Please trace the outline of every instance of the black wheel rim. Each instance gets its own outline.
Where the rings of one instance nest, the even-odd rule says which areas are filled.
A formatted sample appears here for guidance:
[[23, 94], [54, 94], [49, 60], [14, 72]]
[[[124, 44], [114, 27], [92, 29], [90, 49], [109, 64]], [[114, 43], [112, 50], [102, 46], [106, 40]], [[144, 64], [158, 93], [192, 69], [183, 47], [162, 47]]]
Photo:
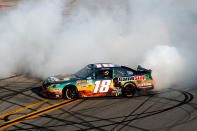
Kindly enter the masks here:
[[136, 91], [134, 87], [132, 86], [126, 86], [124, 91], [124, 95], [127, 96], [133, 96], [134, 95]]
[[71, 88], [72, 89], [67, 89], [66, 95], [68, 99], [72, 99], [76, 98], [77, 94], [76, 90]]

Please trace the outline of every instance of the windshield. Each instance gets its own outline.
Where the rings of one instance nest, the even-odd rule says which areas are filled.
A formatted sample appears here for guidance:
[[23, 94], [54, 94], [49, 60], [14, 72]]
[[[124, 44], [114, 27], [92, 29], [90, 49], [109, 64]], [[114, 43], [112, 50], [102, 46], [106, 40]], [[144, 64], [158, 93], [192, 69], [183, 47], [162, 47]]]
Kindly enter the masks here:
[[85, 78], [93, 72], [93, 70], [89, 68], [87, 66], [85, 67], [84, 68], [80, 70], [76, 73], [74, 74], [78, 77]]

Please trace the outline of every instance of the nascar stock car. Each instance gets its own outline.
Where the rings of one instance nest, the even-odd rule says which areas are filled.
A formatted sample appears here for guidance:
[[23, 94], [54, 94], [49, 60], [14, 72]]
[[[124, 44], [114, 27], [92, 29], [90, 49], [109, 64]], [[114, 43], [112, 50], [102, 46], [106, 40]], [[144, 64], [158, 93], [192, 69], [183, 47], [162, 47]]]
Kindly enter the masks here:
[[154, 82], [151, 75], [151, 70], [148, 70], [139, 66], [138, 66], [137, 70], [132, 69], [128, 67], [124, 66], [117, 65], [105, 63], [98, 63], [96, 64], [90, 64], [86, 66], [73, 75], [60, 75], [49, 77], [45, 80], [44, 79], [42, 87], [42, 91], [41, 93], [45, 96], [49, 98], [59, 98], [76, 99], [80, 97], [88, 97], [111, 96], [125, 96], [127, 97], [132, 96], [139, 90], [146, 90], [153, 89], [154, 87]]

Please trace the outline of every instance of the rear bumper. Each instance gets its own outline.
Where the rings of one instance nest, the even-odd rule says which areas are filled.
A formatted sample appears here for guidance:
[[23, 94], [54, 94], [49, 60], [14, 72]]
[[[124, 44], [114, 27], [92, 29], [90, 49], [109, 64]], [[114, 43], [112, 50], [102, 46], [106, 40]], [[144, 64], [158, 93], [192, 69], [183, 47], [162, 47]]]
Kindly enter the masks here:
[[151, 90], [154, 89], [154, 86], [149, 86], [145, 87], [139, 87], [138, 89], [143, 91], [147, 90]]

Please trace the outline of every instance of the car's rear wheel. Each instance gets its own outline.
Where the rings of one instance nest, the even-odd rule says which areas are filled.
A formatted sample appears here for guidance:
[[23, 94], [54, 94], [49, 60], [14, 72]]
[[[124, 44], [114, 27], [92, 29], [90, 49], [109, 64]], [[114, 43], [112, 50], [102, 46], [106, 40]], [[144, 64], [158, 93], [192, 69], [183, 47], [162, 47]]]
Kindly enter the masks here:
[[131, 97], [135, 95], [136, 91], [136, 87], [135, 84], [131, 83], [127, 84], [123, 89], [123, 96], [127, 97]]
[[65, 94], [65, 98], [70, 99], [77, 99], [78, 97], [78, 92], [76, 88], [74, 87], [68, 87], [67, 89], [66, 87]]

